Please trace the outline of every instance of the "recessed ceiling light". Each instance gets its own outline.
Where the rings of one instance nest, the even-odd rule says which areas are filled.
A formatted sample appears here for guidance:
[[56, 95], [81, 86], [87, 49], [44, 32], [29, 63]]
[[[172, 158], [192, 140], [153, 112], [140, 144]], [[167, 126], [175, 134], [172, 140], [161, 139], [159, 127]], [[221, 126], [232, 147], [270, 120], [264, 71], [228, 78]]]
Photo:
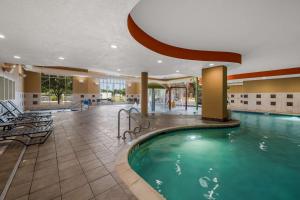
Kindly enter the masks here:
[[1, 34], [0, 35], [0, 39], [5, 39], [5, 36]]
[[212, 63], [208, 65], [211, 67], [215, 65]]
[[118, 72], [122, 71], [120, 70], [122, 69], [117, 69]]
[[61, 57], [58, 57], [59, 60], [64, 60], [66, 58], [59, 56]]
[[181, 71], [177, 70], [176, 69], [176, 73], [179, 73]]
[[157, 63], [159, 63], [159, 64], [163, 62], [162, 60], [158, 60]]
[[13, 57], [16, 59], [21, 59], [21, 57], [16, 55]]
[[117, 49], [117, 45], [113, 44], [112, 44], [109, 46], [113, 49]]

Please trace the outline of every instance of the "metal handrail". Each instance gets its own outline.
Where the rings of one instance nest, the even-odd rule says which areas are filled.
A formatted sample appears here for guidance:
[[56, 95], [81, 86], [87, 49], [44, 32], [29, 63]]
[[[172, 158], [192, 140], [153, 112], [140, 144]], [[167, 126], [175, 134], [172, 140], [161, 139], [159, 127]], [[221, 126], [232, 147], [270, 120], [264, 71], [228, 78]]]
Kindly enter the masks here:
[[[128, 130], [126, 130], [123, 134], [123, 135], [122, 139], [126, 139], [125, 134], [128, 133], [132, 133], [137, 134], [135, 133], [141, 132], [142, 129], [148, 129], [150, 126], [150, 122], [151, 121], [147, 120], [148, 124], [146, 127], [142, 127], [142, 124], [136, 118], [131, 115], [132, 113], [132, 111], [137, 111], [135, 112], [140, 113], [138, 109], [134, 107], [131, 107], [131, 108], [127, 110], [128, 109], [120, 109], [118, 113], [118, 134], [117, 138], [121, 138], [120, 131], [120, 118], [121, 114], [123, 111], [127, 113], [128, 115]], [[137, 122], [139, 122], [139, 126], [134, 128], [133, 132], [131, 129], [131, 119], [133, 119]], [[142, 120], [143, 122], [143, 118], [142, 116]], [[138, 128], [138, 132], [136, 131]]]

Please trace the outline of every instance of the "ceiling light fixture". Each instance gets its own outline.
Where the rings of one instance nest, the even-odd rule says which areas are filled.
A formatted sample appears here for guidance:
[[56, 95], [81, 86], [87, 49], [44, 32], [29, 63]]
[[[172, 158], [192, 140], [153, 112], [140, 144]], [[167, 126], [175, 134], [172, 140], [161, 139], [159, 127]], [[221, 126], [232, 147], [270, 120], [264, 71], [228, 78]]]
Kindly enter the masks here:
[[21, 57], [16, 55], [13, 57], [16, 59], [21, 59]]
[[179, 73], [181, 71], [177, 70], [176, 69], [176, 73]]
[[117, 69], [118, 72], [122, 71], [120, 70], [122, 69]]
[[64, 60], [65, 58], [61, 56], [57, 58], [60, 60]]
[[117, 49], [118, 48], [117, 45], [113, 44], [112, 44], [109, 46], [113, 49]]
[[5, 36], [1, 34], [0, 35], [0, 39], [5, 39]]
[[157, 63], [161, 64], [163, 61], [162, 60], [158, 60]]
[[215, 65], [212, 63], [208, 65], [211, 67]]

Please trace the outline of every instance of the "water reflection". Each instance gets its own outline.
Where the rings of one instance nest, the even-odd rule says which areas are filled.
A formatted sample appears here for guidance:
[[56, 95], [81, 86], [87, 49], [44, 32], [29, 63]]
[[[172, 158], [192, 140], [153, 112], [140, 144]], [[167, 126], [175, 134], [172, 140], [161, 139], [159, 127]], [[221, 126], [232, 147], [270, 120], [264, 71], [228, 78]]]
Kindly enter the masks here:
[[207, 193], [204, 193], [203, 195], [206, 199], [210, 200], [214, 200], [219, 196], [219, 192], [218, 194], [217, 190], [219, 187], [219, 185], [218, 178], [215, 176], [212, 168], [210, 168], [208, 172], [209, 174], [208, 176], [204, 176], [199, 178], [199, 180], [198, 180], [201, 187], [207, 189]]
[[161, 180], [157, 179], [155, 181], [156, 185], [156, 189], [160, 194], [161, 192], [161, 188], [160, 188], [163, 183]]
[[178, 153], [177, 158], [175, 165], [176, 174], [179, 176], [183, 173], [181, 173], [181, 168], [180, 163], [181, 165], [181, 161], [180, 158], [181, 160], [181, 155], [179, 154]]

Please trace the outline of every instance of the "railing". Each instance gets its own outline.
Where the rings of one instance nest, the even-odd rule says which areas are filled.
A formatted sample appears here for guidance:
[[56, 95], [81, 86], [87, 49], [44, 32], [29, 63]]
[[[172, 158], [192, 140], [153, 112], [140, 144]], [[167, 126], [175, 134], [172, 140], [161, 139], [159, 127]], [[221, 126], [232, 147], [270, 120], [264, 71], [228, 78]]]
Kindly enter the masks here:
[[85, 105], [82, 100], [81, 102], [80, 100], [80, 102], [75, 103], [70, 106], [69, 109], [74, 110], [78, 110], [82, 111], [88, 109], [89, 109], [89, 105]]
[[[126, 133], [131, 133], [136, 134], [141, 132], [142, 130], [147, 129], [150, 127], [150, 121], [146, 119], [142, 116], [141, 115], [138, 109], [134, 107], [129, 108], [131, 109], [120, 109], [118, 113], [118, 134], [117, 138], [121, 138], [120, 127], [120, 121], [121, 113], [124, 112], [128, 114], [128, 130], [124, 131], [123, 134], [122, 139], [125, 140], [126, 138]], [[131, 130], [131, 119], [132, 119], [139, 125], [132, 130]], [[136, 111], [139, 115], [139, 117], [135, 116], [132, 115], [132, 111]], [[145, 124], [146, 122], [146, 126], [144, 126]]]

